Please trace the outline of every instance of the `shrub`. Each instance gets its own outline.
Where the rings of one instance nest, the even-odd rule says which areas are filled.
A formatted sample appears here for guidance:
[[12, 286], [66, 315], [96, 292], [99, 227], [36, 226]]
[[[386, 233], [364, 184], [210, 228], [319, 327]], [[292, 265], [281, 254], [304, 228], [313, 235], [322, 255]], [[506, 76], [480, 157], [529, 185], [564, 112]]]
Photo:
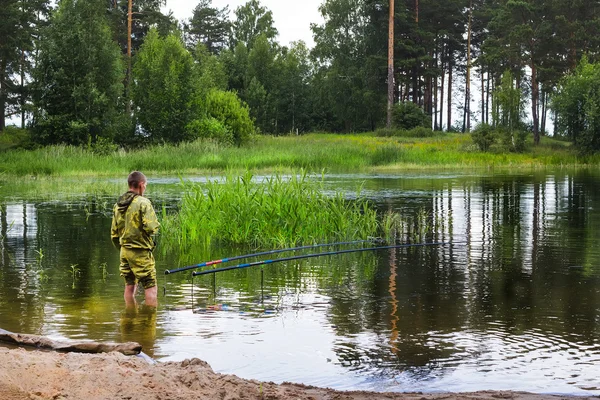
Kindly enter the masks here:
[[376, 131], [375, 132], [376, 136], [385, 137], [399, 136], [399, 131], [394, 129], [385, 128], [381, 128]]
[[525, 140], [527, 136], [527, 132], [523, 130], [517, 129], [512, 130], [506, 128], [502, 128], [498, 130], [498, 135], [501, 139], [501, 142], [506, 151], [517, 152], [521, 152], [525, 150]]
[[374, 133], [378, 136], [383, 137], [395, 137], [418, 138], [427, 138], [432, 137], [438, 135], [444, 135], [440, 132], [435, 132], [430, 128], [420, 126], [409, 130], [399, 129], [393, 129], [383, 128], [379, 129]]
[[435, 136], [437, 134], [429, 127], [418, 126], [408, 131], [406, 131], [406, 137], [423, 138], [427, 138]]
[[22, 129], [12, 126], [7, 126], [4, 130], [0, 132], [0, 150], [13, 149], [31, 149], [33, 146], [33, 144], [30, 132], [26, 129]]
[[88, 150], [95, 154], [100, 155], [110, 155], [118, 150], [118, 146], [113, 141], [108, 138], [102, 137], [98, 137], [96, 141], [92, 142], [90, 135], [88, 145]]
[[479, 124], [476, 128], [471, 134], [473, 142], [476, 144], [481, 151], [488, 151], [491, 147], [496, 141], [497, 137], [497, 133], [491, 125], [487, 124]]
[[431, 120], [416, 103], [408, 102], [403, 102], [394, 106], [393, 113], [393, 125], [395, 128], [409, 130], [418, 127], [426, 127], [431, 128]]
[[238, 146], [247, 141], [254, 132], [254, 124], [250, 116], [248, 107], [241, 101], [235, 93], [216, 90], [211, 90], [208, 95], [206, 101], [206, 109], [208, 116], [223, 124], [231, 133], [233, 138], [233, 142]]
[[220, 142], [233, 144], [234, 140], [233, 135], [230, 129], [222, 122], [213, 117], [209, 117], [204, 119], [192, 121], [186, 128], [190, 137], [215, 139]]

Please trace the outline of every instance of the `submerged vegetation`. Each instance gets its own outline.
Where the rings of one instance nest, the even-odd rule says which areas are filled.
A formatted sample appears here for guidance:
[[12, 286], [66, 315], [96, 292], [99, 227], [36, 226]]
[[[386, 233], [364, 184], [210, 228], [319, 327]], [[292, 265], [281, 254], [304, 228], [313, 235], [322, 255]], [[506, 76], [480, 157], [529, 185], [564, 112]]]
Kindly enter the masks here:
[[421, 138], [399, 136], [383, 137], [372, 134], [307, 134], [309, 135], [280, 137], [260, 136], [243, 148], [223, 144], [207, 139], [175, 145], [164, 144], [131, 151], [122, 150], [100, 151], [73, 146], [57, 145], [30, 151], [24, 150], [15, 150], [4, 153], [0, 161], [0, 177], [5, 176], [114, 176], [126, 174], [133, 170], [141, 170], [149, 174], [189, 174], [194, 173], [253, 170], [253, 171], [302, 168], [312, 171], [351, 171], [390, 170], [439, 168], [502, 168], [595, 165], [600, 162], [599, 156], [579, 156], [569, 143], [544, 137], [540, 146], [533, 147], [530, 142], [526, 144], [526, 151], [520, 153], [490, 152], [482, 153], [469, 135], [457, 134], [440, 134], [433, 137]]
[[[200, 184], [185, 183], [185, 191], [178, 214], [164, 215], [162, 223], [162, 245], [167, 249], [177, 248], [184, 252], [193, 247], [201, 246], [206, 249], [216, 245], [242, 245], [256, 247], [288, 247], [293, 245], [366, 239], [382, 234], [382, 227], [392, 228], [395, 223], [381, 221], [372, 205], [359, 194], [357, 199], [348, 202], [340, 192], [330, 195], [324, 193], [322, 183], [311, 181], [305, 173], [285, 178], [280, 175], [258, 182], [249, 173], [240, 177], [229, 176], [222, 182], [215, 180]], [[385, 218], [393, 221], [394, 217], [388, 213]]]

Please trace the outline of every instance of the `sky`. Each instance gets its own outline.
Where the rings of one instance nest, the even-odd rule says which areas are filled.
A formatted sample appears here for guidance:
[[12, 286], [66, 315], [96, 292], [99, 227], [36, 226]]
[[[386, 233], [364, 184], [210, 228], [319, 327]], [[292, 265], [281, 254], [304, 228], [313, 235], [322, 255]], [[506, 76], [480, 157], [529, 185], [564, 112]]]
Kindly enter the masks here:
[[[278, 40], [281, 45], [289, 45], [290, 42], [301, 40], [305, 41], [310, 48], [314, 45], [310, 28], [310, 23], [317, 23], [321, 24], [323, 20], [318, 10], [323, 0], [260, 0], [261, 5], [272, 11], [275, 25], [279, 32]], [[193, 10], [199, 1], [191, 0], [167, 0], [167, 5], [163, 7], [163, 11], [171, 10], [176, 18], [179, 20], [190, 18]], [[248, 0], [213, 0], [212, 5], [218, 8], [222, 8], [228, 5], [230, 12], [230, 18], [234, 18], [234, 12], [236, 8], [245, 4]]]

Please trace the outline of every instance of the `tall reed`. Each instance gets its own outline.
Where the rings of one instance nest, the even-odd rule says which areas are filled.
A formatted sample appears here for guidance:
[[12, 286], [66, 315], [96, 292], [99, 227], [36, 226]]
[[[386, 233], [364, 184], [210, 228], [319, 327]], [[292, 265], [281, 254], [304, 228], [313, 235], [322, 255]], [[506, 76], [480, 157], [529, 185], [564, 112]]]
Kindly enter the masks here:
[[287, 178], [277, 175], [258, 183], [249, 172], [242, 176], [229, 176], [223, 181], [216, 180], [198, 184], [185, 183], [185, 192], [178, 214], [163, 216], [161, 245], [166, 249], [177, 249], [184, 251], [197, 246], [207, 249], [215, 245], [241, 245], [255, 247], [288, 247], [293, 245], [366, 239], [379, 234], [384, 225], [379, 219], [376, 211], [368, 201], [359, 195], [356, 200], [348, 201], [340, 191], [328, 196], [323, 191], [322, 182], [311, 181], [304, 172]]

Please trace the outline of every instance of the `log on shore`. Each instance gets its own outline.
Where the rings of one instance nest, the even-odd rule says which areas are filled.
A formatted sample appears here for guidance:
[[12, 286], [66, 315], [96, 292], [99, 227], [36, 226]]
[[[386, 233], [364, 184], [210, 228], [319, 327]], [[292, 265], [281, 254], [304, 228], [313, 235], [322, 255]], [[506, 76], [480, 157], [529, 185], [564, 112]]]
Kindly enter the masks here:
[[65, 352], [92, 353], [101, 353], [118, 352], [128, 356], [139, 355], [142, 350], [142, 346], [138, 343], [133, 342], [121, 343], [76, 342], [55, 341], [42, 336], [34, 335], [13, 333], [0, 328], [0, 342], [3, 342], [21, 346]]

